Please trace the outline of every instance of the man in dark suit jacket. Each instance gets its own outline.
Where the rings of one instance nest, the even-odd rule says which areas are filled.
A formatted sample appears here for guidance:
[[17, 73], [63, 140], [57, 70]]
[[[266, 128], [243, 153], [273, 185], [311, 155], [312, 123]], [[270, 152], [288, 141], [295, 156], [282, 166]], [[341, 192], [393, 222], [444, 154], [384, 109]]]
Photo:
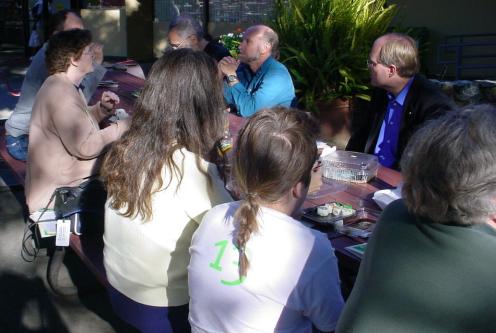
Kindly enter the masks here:
[[369, 56], [368, 64], [370, 72], [372, 86], [376, 87], [373, 92], [370, 107], [364, 112], [357, 111], [353, 118], [353, 131], [346, 149], [368, 153], [377, 155], [382, 165], [393, 168], [398, 168], [400, 158], [412, 134], [427, 120], [435, 118], [456, 107], [451, 99], [424, 77], [418, 74], [419, 68], [418, 50], [415, 41], [410, 37], [402, 34], [392, 33], [380, 37], [374, 43]]

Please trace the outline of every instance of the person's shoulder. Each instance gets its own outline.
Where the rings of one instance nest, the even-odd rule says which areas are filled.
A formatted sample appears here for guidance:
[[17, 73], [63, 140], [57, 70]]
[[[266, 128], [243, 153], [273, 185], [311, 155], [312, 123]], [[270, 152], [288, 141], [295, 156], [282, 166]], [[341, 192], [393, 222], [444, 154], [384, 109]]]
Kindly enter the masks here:
[[[208, 171], [209, 167], [209, 163], [195, 153], [191, 152], [184, 147], [176, 150], [172, 153], [172, 158], [174, 162], [181, 170], [183, 174], [183, 178], [181, 183], [186, 184], [189, 186], [194, 186], [194, 184], [198, 184], [205, 181], [205, 176]], [[197, 163], [197, 159], [199, 159], [199, 163]]]
[[37, 96], [42, 96], [48, 94], [55, 94], [58, 96], [65, 96], [61, 99], [57, 98], [56, 101], [61, 102], [67, 98], [71, 94], [74, 87], [69, 81], [62, 77], [58, 73], [50, 76], [45, 80], [41, 86]]
[[271, 55], [266, 61], [267, 67], [272, 70], [282, 70], [286, 72], [288, 71], [287, 67], [282, 63], [273, 57]]
[[201, 224], [223, 223], [229, 218], [234, 216], [241, 202], [237, 201], [235, 202], [229, 202], [217, 205], [208, 210], [204, 216]]
[[213, 207], [209, 210], [208, 214], [212, 214], [216, 215], [221, 214], [227, 214], [234, 215], [235, 211], [239, 208], [240, 204], [240, 201], [231, 201], [233, 202], [228, 202], [217, 205]]
[[[282, 214], [270, 214], [274, 217], [276, 217], [283, 223], [277, 224], [281, 227], [284, 228], [290, 232], [295, 238], [302, 242], [302, 246], [305, 243], [310, 243], [314, 244], [314, 250], [322, 254], [332, 251], [332, 247], [325, 233], [310, 228], [294, 218], [281, 213]], [[266, 208], [263, 212], [267, 212]], [[298, 246], [298, 244], [294, 244], [294, 246]], [[276, 225], [276, 223], [271, 224]]]
[[334, 256], [334, 249], [329, 239], [328, 238], [326, 233], [316, 230], [308, 228], [311, 234], [314, 241], [313, 249], [312, 254], [317, 258], [325, 259], [324, 258], [330, 259]]
[[47, 71], [45, 62], [46, 54], [45, 56], [47, 46], [46, 42], [36, 53], [32, 58], [26, 74], [27, 77], [37, 78], [40, 77], [43, 81], [47, 76]]
[[449, 98], [442, 90], [442, 89], [435, 84], [430, 80], [425, 77], [423, 74], [418, 74], [414, 77], [411, 89], [415, 91], [418, 95], [432, 96], [449, 99]]
[[47, 43], [44, 43], [42, 46], [35, 54], [32, 58], [31, 61], [32, 61], [31, 64], [37, 63], [40, 62], [44, 64], [45, 58], [46, 57]]
[[67, 97], [67, 94], [72, 94], [73, 92], [77, 92], [77, 91], [73, 84], [65, 77], [60, 73], [55, 74], [51, 75], [45, 80], [43, 86], [48, 88], [51, 90], [56, 90], [60, 92], [60, 96], [64, 96]]
[[225, 46], [218, 42], [214, 40], [210, 40], [212, 41], [209, 41], [204, 50], [205, 52], [218, 61], [227, 56], [231, 56], [230, 52], [225, 47]]
[[414, 104], [426, 110], [423, 111], [434, 111], [439, 112], [439, 110], [452, 110], [457, 108], [454, 101], [435, 84], [424, 76], [420, 74], [416, 74], [409, 93], [409, 100]]
[[382, 214], [380, 215], [385, 216], [403, 214], [409, 214], [405, 203], [403, 199], [398, 199], [386, 206]]
[[[204, 174], [207, 173], [212, 174], [211, 170], [215, 165], [209, 162], [200, 156], [190, 151], [183, 147], [183, 148], [178, 149], [173, 153], [173, 157], [174, 161], [180, 165], [184, 165], [185, 172], [190, 173], [206, 175]], [[197, 163], [197, 159], [199, 159], [199, 163]]]
[[403, 199], [399, 199], [394, 201], [387, 206], [382, 213], [378, 222], [380, 225], [384, 224], [395, 223], [414, 223], [415, 217], [409, 212], [407, 207]]
[[262, 71], [265, 73], [266, 77], [277, 78], [285, 80], [289, 79], [291, 81], [291, 77], [288, 68], [283, 64], [274, 58], [270, 57], [264, 62]]

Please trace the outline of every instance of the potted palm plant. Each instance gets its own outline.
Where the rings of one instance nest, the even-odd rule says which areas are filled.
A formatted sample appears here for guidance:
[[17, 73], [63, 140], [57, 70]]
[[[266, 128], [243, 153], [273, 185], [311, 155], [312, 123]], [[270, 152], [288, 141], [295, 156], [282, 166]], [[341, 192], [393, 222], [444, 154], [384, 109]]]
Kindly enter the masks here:
[[[385, 33], [396, 11], [396, 5], [386, 6], [386, 0], [276, 0], [273, 25], [280, 37], [280, 59], [289, 69], [294, 79], [300, 106], [311, 112], [322, 113], [336, 104], [346, 104], [351, 99], [369, 100], [369, 76], [366, 63], [371, 45], [376, 38]], [[333, 119], [334, 125], [338, 125], [339, 119]], [[333, 114], [331, 109], [331, 118], [337, 118]]]

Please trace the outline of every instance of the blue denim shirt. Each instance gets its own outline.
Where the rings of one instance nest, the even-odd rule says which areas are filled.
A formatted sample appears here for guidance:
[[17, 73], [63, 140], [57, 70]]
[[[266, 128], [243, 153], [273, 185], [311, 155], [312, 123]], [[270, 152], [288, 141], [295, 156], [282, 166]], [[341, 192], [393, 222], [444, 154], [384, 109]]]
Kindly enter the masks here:
[[271, 56], [261, 66], [256, 73], [252, 73], [248, 65], [242, 63], [237, 70], [237, 75], [240, 82], [230, 87], [226, 82], [224, 85], [224, 97], [227, 104], [236, 106], [239, 115], [245, 117], [249, 117], [262, 108], [267, 108], [275, 106], [282, 106], [289, 107], [295, 97], [295, 93], [293, 83], [290, 75], [286, 67]]

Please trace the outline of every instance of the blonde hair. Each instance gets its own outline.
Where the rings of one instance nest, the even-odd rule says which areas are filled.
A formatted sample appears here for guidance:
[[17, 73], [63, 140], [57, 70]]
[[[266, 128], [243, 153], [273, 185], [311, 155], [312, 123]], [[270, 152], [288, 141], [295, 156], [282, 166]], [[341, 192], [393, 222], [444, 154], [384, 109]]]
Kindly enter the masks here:
[[414, 39], [404, 34], [396, 33], [391, 33], [380, 37], [387, 39], [381, 49], [379, 55], [378, 62], [386, 66], [391, 65], [396, 66], [398, 73], [401, 77], [411, 77], [419, 72], [420, 64], [417, 45]]
[[234, 175], [240, 191], [245, 198], [236, 212], [234, 218], [236, 224], [235, 241], [239, 251], [239, 276], [246, 276], [249, 264], [245, 251], [245, 247], [252, 233], [257, 232], [258, 226], [256, 219], [260, 205], [277, 202], [297, 183], [301, 182], [306, 186], [310, 185], [311, 169], [317, 157], [317, 152], [315, 141], [318, 131], [318, 126], [305, 112], [294, 109], [278, 108], [261, 110], [254, 115], [240, 132], [237, 151], [234, 162]]

